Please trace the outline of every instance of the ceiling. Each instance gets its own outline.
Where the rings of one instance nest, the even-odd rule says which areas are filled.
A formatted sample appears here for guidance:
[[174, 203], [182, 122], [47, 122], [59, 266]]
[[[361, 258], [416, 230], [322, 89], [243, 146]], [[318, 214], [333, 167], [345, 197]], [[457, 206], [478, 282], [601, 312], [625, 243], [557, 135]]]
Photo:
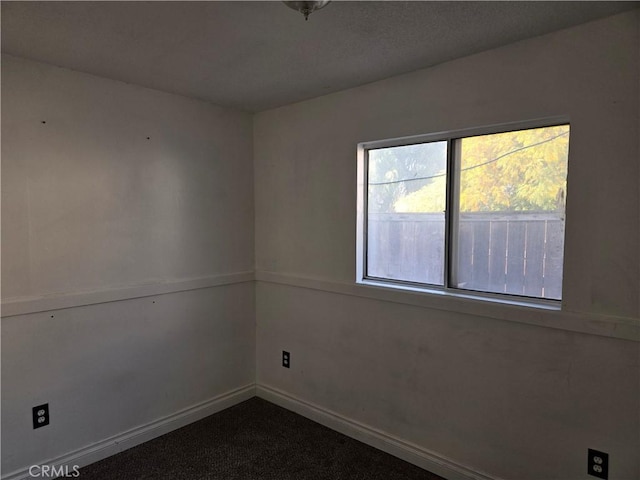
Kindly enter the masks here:
[[219, 105], [255, 112], [311, 98], [404, 73], [638, 7], [640, 2], [577, 1], [563, 2], [514, 1], [508, 2], [388, 1], [384, 2], [334, 1], [305, 20], [302, 15], [278, 1], [142, 2], [20, 2], [2, 1], [2, 52], [131, 83], [206, 100]]

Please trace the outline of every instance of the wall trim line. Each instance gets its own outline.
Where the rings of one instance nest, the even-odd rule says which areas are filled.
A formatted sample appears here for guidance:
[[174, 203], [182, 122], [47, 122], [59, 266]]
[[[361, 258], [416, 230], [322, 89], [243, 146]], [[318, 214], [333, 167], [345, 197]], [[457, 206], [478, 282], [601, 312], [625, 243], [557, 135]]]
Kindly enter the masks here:
[[3, 299], [1, 306], [1, 316], [6, 317], [97, 304], [179, 292], [241, 283], [254, 281], [255, 275], [253, 271], [244, 271], [197, 278], [163, 281], [105, 289], [64, 293], [57, 293], [40, 296], [22, 297]]
[[640, 319], [602, 314], [584, 313], [507, 303], [501, 303], [457, 296], [392, 289], [371, 285], [351, 283], [264, 271], [256, 271], [255, 281], [357, 297], [380, 301], [395, 303], [489, 318], [581, 333], [640, 342]]
[[304, 400], [271, 386], [263, 384], [256, 384], [256, 391], [257, 396], [312, 420], [334, 430], [408, 462], [450, 480], [501, 480], [497, 477], [493, 477], [457, 463], [436, 453], [352, 419], [308, 401]]
[[[83, 467], [121, 452], [209, 416], [255, 396], [255, 384], [253, 383], [232, 390], [167, 416], [65, 454], [52, 459], [33, 463], [33, 465], [44, 465], [55, 466], [56, 469], [67, 466], [71, 473], [73, 466]], [[1, 476], [2, 480], [19, 480], [32, 478], [29, 473], [29, 466]]]

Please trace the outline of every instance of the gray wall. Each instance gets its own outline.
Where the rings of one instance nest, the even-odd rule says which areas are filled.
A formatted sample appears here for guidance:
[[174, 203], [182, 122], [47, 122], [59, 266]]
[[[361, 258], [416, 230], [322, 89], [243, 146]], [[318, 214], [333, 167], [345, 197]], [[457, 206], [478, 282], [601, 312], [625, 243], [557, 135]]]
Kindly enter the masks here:
[[[252, 116], [190, 99], [2, 55], [2, 286], [3, 290], [2, 357], [2, 474], [68, 453], [195, 406], [200, 406], [255, 382], [255, 342], [253, 214]], [[31, 429], [31, 407], [47, 402], [51, 409], [51, 425], [37, 430]]]
[[[308, 405], [413, 446], [420, 451], [499, 478], [541, 480], [586, 478], [586, 448], [598, 448], [611, 454], [611, 478], [635, 480], [640, 476], [639, 344], [633, 330], [629, 336], [615, 334], [625, 325], [637, 325], [640, 293], [638, 165], [639, 61], [638, 15], [635, 11], [371, 84], [256, 115], [254, 129], [255, 163], [257, 296], [257, 386], [285, 403]], [[382, 292], [372, 287], [355, 287], [356, 145], [360, 142], [548, 117], [567, 114], [571, 121], [563, 312], [538, 311], [516, 306]], [[280, 350], [291, 351], [291, 370], [280, 368]]]

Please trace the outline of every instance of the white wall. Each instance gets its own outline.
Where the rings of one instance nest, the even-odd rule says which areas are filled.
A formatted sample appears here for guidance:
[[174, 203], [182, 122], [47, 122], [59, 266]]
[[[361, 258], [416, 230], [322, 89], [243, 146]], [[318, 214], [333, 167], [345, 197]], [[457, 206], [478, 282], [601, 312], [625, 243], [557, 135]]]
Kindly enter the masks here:
[[[631, 480], [640, 477], [640, 355], [638, 330], [640, 280], [639, 223], [639, 26], [638, 10], [468, 57], [431, 68], [259, 114], [254, 120], [257, 290], [257, 383], [268, 396], [307, 413], [316, 409], [328, 418], [383, 435], [447, 466], [500, 478], [540, 480], [586, 478], [587, 447], [610, 453], [610, 478]], [[356, 147], [358, 142], [542, 118], [568, 114], [571, 124], [565, 259], [562, 312], [550, 312], [406, 294], [390, 295], [370, 287], [355, 287]], [[292, 369], [280, 368], [281, 350], [291, 351]]]
[[[253, 212], [252, 121], [250, 114], [221, 108], [206, 103], [4, 55], [2, 59], [2, 443], [2, 475], [80, 450], [96, 442], [109, 449], [105, 439], [171, 416], [193, 406], [191, 413], [212, 412], [220, 400], [253, 385], [255, 374], [255, 336]], [[52, 422], [47, 428], [32, 430], [31, 407], [49, 402]]]
[[98, 289], [253, 270], [253, 229], [251, 116], [182, 97], [7, 57], [3, 58], [3, 145], [3, 219], [9, 228], [3, 229], [3, 280], [3, 298], [9, 298]]
[[[48, 459], [95, 459], [91, 444], [105, 453], [117, 439], [127, 446], [160, 431], [158, 420], [171, 427], [249, 395], [256, 377], [263, 395], [321, 419], [332, 418], [369, 442], [374, 437], [438, 465], [453, 478], [549, 479], [586, 479], [586, 449], [592, 447], [611, 453], [611, 479], [639, 478], [640, 354], [637, 331], [640, 304], [638, 123], [638, 15], [630, 13], [461, 59], [447, 64], [256, 115], [251, 116], [205, 103], [11, 57], [2, 57], [2, 434], [2, 477]], [[387, 292], [355, 285], [355, 155], [357, 142], [559, 115], [570, 115], [572, 125], [563, 312], [552, 312]], [[51, 426], [31, 430], [31, 406], [50, 402]], [[292, 352], [292, 369], [279, 367], [282, 349]], [[254, 306], [254, 191], [257, 277]]]

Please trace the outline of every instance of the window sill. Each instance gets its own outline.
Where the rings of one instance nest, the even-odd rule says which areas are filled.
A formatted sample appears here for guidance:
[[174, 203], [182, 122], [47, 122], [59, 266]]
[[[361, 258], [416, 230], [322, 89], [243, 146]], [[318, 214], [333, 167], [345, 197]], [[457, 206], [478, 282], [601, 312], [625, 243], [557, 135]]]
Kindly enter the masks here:
[[376, 287], [422, 294], [432, 295], [472, 301], [493, 303], [497, 304], [529, 308], [533, 308], [554, 311], [561, 311], [561, 302], [555, 300], [531, 298], [521, 296], [497, 294], [435, 287], [431, 288], [427, 286], [423, 287], [399, 282], [377, 280], [370, 278], [355, 281], [358, 284]]
[[258, 271], [255, 279], [260, 282], [314, 290], [334, 294], [346, 295], [375, 300], [414, 306], [422, 308], [483, 317], [495, 320], [514, 322], [548, 328], [640, 342], [640, 319], [636, 318], [568, 311], [561, 309], [559, 305], [532, 305], [528, 302], [494, 301], [479, 300], [475, 295], [454, 294], [437, 291], [425, 291], [421, 289], [389, 288], [387, 284], [376, 285], [373, 281], [368, 280], [364, 283], [347, 282], [308, 277], [292, 274]]

